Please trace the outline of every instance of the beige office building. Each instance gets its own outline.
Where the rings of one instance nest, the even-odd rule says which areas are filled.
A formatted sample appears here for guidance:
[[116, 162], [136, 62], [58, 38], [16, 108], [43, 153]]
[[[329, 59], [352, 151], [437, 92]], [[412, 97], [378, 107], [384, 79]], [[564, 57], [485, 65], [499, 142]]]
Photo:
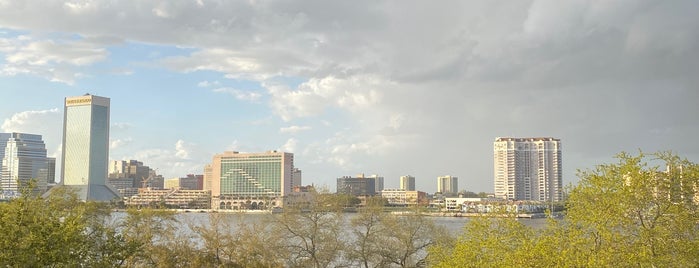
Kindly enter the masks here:
[[293, 158], [293, 154], [289, 153], [272, 151], [261, 153], [251, 153], [225, 152], [214, 156], [211, 164], [204, 173], [207, 177], [203, 180], [209, 184], [214, 197], [221, 196], [256, 197], [266, 196], [267, 197], [275, 196], [279, 197], [284, 196], [291, 192], [292, 186], [292, 178], [294, 171]]
[[554, 201], [562, 201], [562, 168], [561, 145], [560, 139], [545, 137], [543, 138], [497, 138], [494, 143], [494, 189], [496, 197], [512, 200]]

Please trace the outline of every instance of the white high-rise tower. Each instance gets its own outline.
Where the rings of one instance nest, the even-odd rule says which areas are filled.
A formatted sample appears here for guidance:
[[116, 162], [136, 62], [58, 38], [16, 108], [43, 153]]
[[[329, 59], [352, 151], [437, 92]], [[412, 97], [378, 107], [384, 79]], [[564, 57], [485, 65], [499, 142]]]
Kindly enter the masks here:
[[457, 194], [458, 192], [458, 178], [454, 176], [447, 175], [445, 176], [439, 176], [437, 179], [438, 183], [437, 184], [437, 192], [441, 192], [441, 193], [446, 195], [449, 194]]
[[415, 177], [410, 175], [400, 176], [400, 189], [410, 191], [415, 191]]
[[562, 201], [562, 164], [560, 139], [547, 137], [545, 138], [497, 138], [494, 143], [494, 188], [496, 197], [505, 198], [511, 200], [557, 201]]
[[111, 200], [119, 197], [116, 191], [107, 185], [106, 181], [107, 177], [109, 144], [110, 108], [110, 99], [87, 94], [79, 97], [69, 97], [65, 98], [62, 167], [61, 184], [67, 187], [74, 188], [80, 199], [85, 200]]

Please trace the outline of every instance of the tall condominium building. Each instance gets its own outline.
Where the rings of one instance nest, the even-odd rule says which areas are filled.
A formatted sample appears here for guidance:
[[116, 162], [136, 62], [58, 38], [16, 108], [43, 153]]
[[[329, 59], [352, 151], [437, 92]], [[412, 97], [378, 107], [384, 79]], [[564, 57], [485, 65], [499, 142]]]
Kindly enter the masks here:
[[375, 192], [377, 193], [381, 193], [382, 190], [384, 190], [384, 177], [375, 174], [370, 176], [371, 177], [375, 179]]
[[366, 177], [362, 174], [357, 175], [356, 177], [346, 176], [338, 178], [337, 177], [336, 192], [356, 196], [372, 196], [376, 194], [376, 177]]
[[47, 158], [47, 151], [41, 135], [21, 133], [0, 133], [0, 143], [4, 145], [0, 150], [2, 157], [0, 160], [0, 196], [7, 198], [18, 197], [23, 189], [30, 186], [30, 181], [33, 181], [33, 193], [40, 194], [45, 192], [47, 188], [48, 179], [54, 177], [49, 166], [49, 158]]
[[415, 177], [414, 177], [410, 175], [405, 175], [407, 176], [401, 176], [400, 179], [400, 189], [410, 191], [415, 191]]
[[445, 176], [441, 176], [437, 178], [437, 192], [439, 192], [445, 195], [454, 194], [458, 193], [458, 178], [454, 176], [447, 175]]
[[212, 196], [216, 197], [223, 196], [231, 196], [247, 198], [272, 197], [280, 197], [288, 195], [291, 191], [292, 187], [292, 176], [294, 169], [293, 154], [284, 152], [269, 151], [262, 153], [251, 153], [225, 152], [214, 156], [210, 167], [210, 171], [205, 171], [204, 188], [208, 187], [207, 182], [211, 185]]
[[557, 201], [562, 201], [562, 167], [561, 144], [559, 139], [548, 137], [544, 138], [497, 138], [494, 143], [494, 188], [496, 197], [504, 198], [512, 200]]
[[111, 200], [119, 197], [116, 191], [107, 184], [107, 179], [109, 144], [110, 109], [110, 99], [87, 94], [82, 96], [65, 98], [62, 158], [61, 185], [74, 189], [79, 198], [83, 200]]
[[294, 168], [292, 174], [292, 184], [291, 182], [292, 187], [301, 186], [302, 184], [302, 172], [300, 169], [296, 168]]
[[203, 190], [207, 190], [211, 191], [213, 182], [212, 183], [213, 175], [213, 166], [210, 164], [206, 164], [204, 167], [204, 173]]
[[53, 184], [56, 183], [56, 179], [55, 181], [56, 175], [56, 158], [54, 157], [48, 157], [47, 160], [47, 181], [49, 184]]

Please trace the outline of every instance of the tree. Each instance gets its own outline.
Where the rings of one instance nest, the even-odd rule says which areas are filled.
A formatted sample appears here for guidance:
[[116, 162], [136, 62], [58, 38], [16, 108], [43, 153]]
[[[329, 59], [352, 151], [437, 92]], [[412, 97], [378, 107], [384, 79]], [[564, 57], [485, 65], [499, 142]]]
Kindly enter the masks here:
[[436, 226], [432, 220], [418, 212], [413, 215], [407, 216], [403, 216], [388, 214], [382, 221], [383, 228], [382, 235], [378, 238], [381, 245], [378, 252], [382, 259], [382, 263], [387, 263], [393, 266], [404, 267], [416, 267], [424, 264], [428, 255], [427, 250], [428, 246], [443, 244], [448, 238], [448, 233], [444, 228]]
[[190, 224], [190, 228], [198, 235], [197, 239], [201, 240], [203, 244], [198, 255], [199, 259], [197, 267], [281, 267], [285, 258], [279, 254], [280, 250], [278, 237], [271, 230], [268, 220], [256, 221], [251, 225], [251, 220], [237, 217], [237, 215], [216, 213], [208, 214], [209, 218], [209, 224]]
[[[579, 251], [584, 254], [592, 265], [614, 265], [622, 262], [635, 264], [639, 266], [689, 266], [699, 263], [699, 235], [696, 228], [699, 217], [697, 210], [697, 190], [699, 190], [699, 166], [670, 153], [662, 152], [648, 156], [642, 153], [636, 156], [623, 153], [618, 155], [618, 163], [598, 166], [595, 170], [580, 172], [581, 182], [571, 191], [567, 212], [571, 228], [578, 228], [576, 240], [585, 242]], [[660, 165], [650, 166], [649, 160]]]
[[532, 248], [533, 231], [512, 217], [494, 217], [482, 216], [469, 219], [471, 220], [464, 228], [464, 232], [454, 244], [445, 243], [434, 246], [429, 249], [428, 263], [433, 267], [528, 267], [527, 258], [522, 258], [522, 254]]
[[374, 267], [386, 267], [389, 263], [383, 259], [379, 252], [386, 245], [382, 245], [380, 237], [385, 234], [385, 227], [382, 223], [387, 214], [383, 210], [385, 200], [379, 197], [374, 197], [366, 199], [366, 205], [350, 222], [352, 233], [354, 237], [348, 250], [348, 259], [365, 268]]
[[315, 192], [315, 201], [310, 204], [301, 206], [286, 206], [283, 213], [273, 216], [271, 226], [274, 233], [279, 235], [280, 240], [286, 250], [285, 254], [289, 262], [288, 266], [299, 267], [313, 267], [318, 268], [322, 267], [339, 266], [338, 262], [345, 251], [342, 233], [344, 221], [342, 213], [342, 209], [345, 204], [345, 199], [326, 192], [322, 193]]
[[170, 258], [179, 256], [170, 251], [178, 248], [176, 244], [169, 243], [177, 240], [174, 236], [176, 230], [174, 225], [176, 221], [174, 212], [168, 210], [144, 208], [139, 209], [131, 208], [126, 210], [126, 216], [120, 224], [120, 229], [126, 241], [137, 246], [136, 254], [127, 259], [127, 263], [132, 266], [137, 265], [144, 265], [152, 267], [167, 267], [175, 261]]
[[465, 232], [453, 246], [430, 247], [430, 264], [436, 267], [500, 266], [539, 267], [559, 266], [582, 267], [635, 266], [646, 267], [692, 267], [699, 263], [698, 207], [699, 203], [699, 167], [695, 164], [670, 153], [662, 152], [650, 155], [640, 153], [635, 156], [624, 153], [617, 155], [618, 163], [598, 165], [595, 169], [579, 172], [580, 182], [570, 192], [566, 216], [560, 220], [550, 219], [546, 228], [535, 233], [512, 218], [474, 219], [465, 227]]
[[56, 188], [45, 198], [32, 196], [30, 188], [22, 190], [21, 197], [11, 200], [7, 203], [0, 203], [0, 266], [15, 267], [93, 267], [116, 266], [120, 265], [134, 253], [134, 247], [119, 234], [115, 228], [104, 223], [109, 216], [110, 209], [107, 204], [80, 201], [74, 193], [63, 187]]

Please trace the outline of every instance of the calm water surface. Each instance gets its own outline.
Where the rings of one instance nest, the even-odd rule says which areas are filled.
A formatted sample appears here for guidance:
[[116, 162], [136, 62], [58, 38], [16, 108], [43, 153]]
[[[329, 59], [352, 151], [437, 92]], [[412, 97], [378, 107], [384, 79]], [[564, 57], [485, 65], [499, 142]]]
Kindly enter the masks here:
[[[179, 223], [177, 226], [182, 233], [188, 233], [192, 232], [189, 226], [197, 226], [204, 227], [210, 225], [210, 213], [203, 213], [192, 212], [188, 213], [178, 213], [175, 217]], [[214, 215], [221, 217], [221, 220], [227, 222], [234, 229], [239, 223], [248, 224], [255, 224], [261, 222], [267, 217], [274, 216], [267, 213], [218, 213]], [[455, 235], [461, 234], [464, 226], [471, 220], [467, 217], [429, 217], [439, 226], [443, 226], [449, 232]], [[527, 226], [537, 229], [541, 229], [545, 227], [547, 219], [543, 218], [530, 219], [526, 218], [517, 219]], [[116, 212], [113, 214], [115, 221], [119, 221], [125, 217], [125, 212]], [[349, 213], [344, 215], [347, 224], [356, 214]]]

